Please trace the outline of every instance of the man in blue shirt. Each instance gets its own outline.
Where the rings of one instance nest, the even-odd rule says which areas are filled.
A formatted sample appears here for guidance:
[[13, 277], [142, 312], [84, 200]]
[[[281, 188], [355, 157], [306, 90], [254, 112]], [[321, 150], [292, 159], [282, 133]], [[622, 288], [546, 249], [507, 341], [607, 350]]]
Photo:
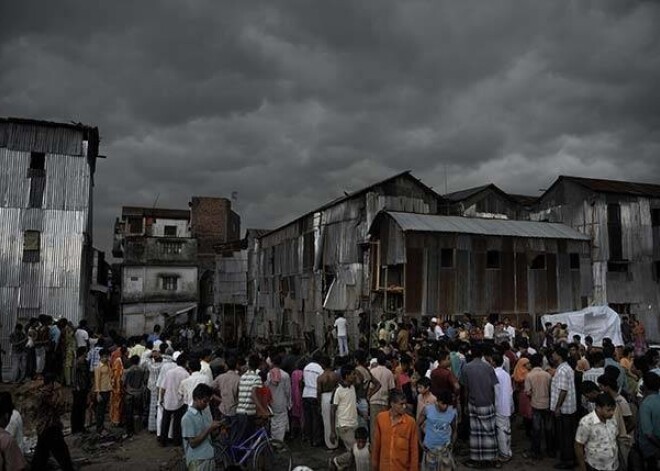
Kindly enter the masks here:
[[645, 397], [639, 408], [638, 415], [638, 421], [636, 441], [640, 452], [644, 461], [644, 469], [649, 470], [656, 470], [658, 457], [660, 454], [660, 395], [658, 394], [660, 387], [660, 376], [648, 371], [643, 378], [644, 383], [643, 386]]
[[422, 469], [439, 469], [445, 466], [449, 469], [453, 469], [454, 462], [450, 447], [456, 441], [457, 427], [457, 413], [452, 405], [454, 402], [451, 391], [440, 391], [436, 404], [427, 404], [422, 411], [418, 422], [419, 432], [423, 439], [423, 446], [424, 452]]
[[215, 471], [214, 450], [211, 439], [211, 433], [219, 428], [220, 422], [212, 420], [211, 412], [208, 405], [213, 393], [212, 387], [202, 383], [195, 387], [192, 394], [193, 400], [193, 405], [188, 409], [181, 422], [182, 436], [184, 443], [184, 450], [186, 458], [187, 469], [190, 471]]

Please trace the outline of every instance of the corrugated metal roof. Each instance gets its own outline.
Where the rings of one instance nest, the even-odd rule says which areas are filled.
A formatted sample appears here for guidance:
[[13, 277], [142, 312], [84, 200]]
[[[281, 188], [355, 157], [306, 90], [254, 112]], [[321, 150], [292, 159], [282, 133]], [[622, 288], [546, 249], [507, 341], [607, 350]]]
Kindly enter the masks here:
[[472, 218], [456, 216], [425, 215], [421, 214], [393, 212], [384, 212], [394, 219], [404, 232], [430, 232], [453, 233], [472, 234], [496, 236], [508, 236], [530, 238], [550, 238], [557, 239], [590, 240], [590, 237], [564, 224], [527, 221]]
[[449, 193], [441, 195], [446, 199], [452, 202], [459, 202], [471, 197], [489, 188], [494, 187], [493, 183], [480, 186], [476, 187], [458, 191]]
[[413, 176], [410, 170], [406, 170], [353, 192], [345, 192], [345, 195], [332, 200], [329, 202], [319, 207], [300, 216], [295, 219], [280, 226], [257, 238], [261, 238], [272, 233], [279, 231], [317, 212], [326, 210], [343, 202], [361, 195], [368, 192], [377, 187], [383, 185], [396, 179], [402, 177], [408, 178], [412, 180], [430, 194], [436, 197], [439, 202], [444, 200], [444, 198], [430, 187], [425, 184], [419, 179]]
[[654, 197], [660, 197], [660, 184], [645, 183], [610, 180], [585, 178], [569, 176], [560, 176], [557, 181], [566, 180], [574, 182], [593, 191], [598, 192], [624, 194], [639, 196]]
[[[51, 154], [96, 157], [98, 153], [99, 136], [98, 129], [78, 123], [58, 123], [31, 119], [13, 118], [0, 118], [0, 147], [5, 147], [11, 150], [30, 152], [42, 152]], [[89, 141], [86, 148], [83, 141]]]

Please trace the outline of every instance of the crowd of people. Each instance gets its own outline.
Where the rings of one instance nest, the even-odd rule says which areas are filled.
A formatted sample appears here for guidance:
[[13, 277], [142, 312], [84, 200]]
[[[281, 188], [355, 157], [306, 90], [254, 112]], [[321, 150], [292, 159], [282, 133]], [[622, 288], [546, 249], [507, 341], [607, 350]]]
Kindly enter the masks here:
[[[168, 335], [158, 326], [143, 336], [132, 338], [90, 332], [83, 320], [78, 327], [42, 316], [24, 330], [19, 324], [11, 337], [13, 381], [35, 378], [43, 380], [38, 399], [37, 444], [31, 466], [38, 470], [52, 452], [63, 469], [73, 469], [63, 436], [64, 385], [71, 389], [71, 433], [105, 433], [122, 426], [127, 436], [146, 428], [159, 446], [182, 446], [190, 470], [215, 470], [213, 441], [221, 439], [237, 445], [264, 424], [277, 442], [300, 441], [311, 449], [330, 451], [327, 467], [332, 470], [385, 471], [454, 470], [459, 459], [469, 468], [500, 468], [512, 459], [512, 423], [520, 423], [525, 443], [524, 457], [530, 460], [555, 459], [554, 468], [608, 471], [655, 470], [660, 452], [660, 360], [657, 350], [647, 350], [640, 322], [622, 318], [623, 345], [616, 345], [606, 337], [596, 346], [590, 337], [569, 336], [566, 324], [546, 325], [541, 332], [492, 316], [479, 325], [469, 314], [459, 321], [432, 319], [422, 326], [414, 319], [384, 317], [370, 328], [362, 317], [357, 349], [350, 349], [347, 320], [339, 313], [323, 348], [303, 354], [299, 347], [266, 346], [262, 349], [217, 347], [213, 331]], [[7, 470], [24, 468], [21, 418], [8, 395], [0, 401], [0, 446]]]

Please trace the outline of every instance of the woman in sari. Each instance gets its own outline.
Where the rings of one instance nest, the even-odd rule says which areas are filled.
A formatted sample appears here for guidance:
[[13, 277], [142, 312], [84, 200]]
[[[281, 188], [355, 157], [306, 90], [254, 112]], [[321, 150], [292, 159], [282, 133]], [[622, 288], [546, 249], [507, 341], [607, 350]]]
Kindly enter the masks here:
[[123, 385], [124, 361], [127, 356], [127, 347], [123, 345], [119, 348], [120, 354], [111, 362], [111, 383], [112, 387], [110, 401], [110, 418], [112, 426], [119, 426], [122, 420], [123, 406]]
[[529, 359], [525, 357], [521, 357], [517, 362], [512, 377], [513, 381], [514, 393], [518, 408], [518, 412], [523, 419], [527, 436], [531, 436], [532, 411], [531, 402], [531, 398], [525, 392], [525, 380], [528, 374], [531, 369], [531, 365]]
[[291, 376], [291, 399], [292, 403], [291, 414], [291, 425], [292, 433], [295, 429], [302, 434], [304, 419], [302, 398], [303, 382], [303, 369], [305, 365], [304, 360], [300, 360], [297, 365]]
[[639, 321], [635, 319], [633, 330], [632, 329], [635, 354], [635, 356], [640, 356], [644, 354], [646, 350], [646, 346], [645, 329], [643, 324]]

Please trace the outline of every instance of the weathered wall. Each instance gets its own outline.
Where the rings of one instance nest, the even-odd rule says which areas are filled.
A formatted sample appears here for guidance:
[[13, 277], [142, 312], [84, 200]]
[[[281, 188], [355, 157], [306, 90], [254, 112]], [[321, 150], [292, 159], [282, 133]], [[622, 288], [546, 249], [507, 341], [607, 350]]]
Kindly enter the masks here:
[[[197, 280], [197, 267], [157, 266], [124, 266], [122, 270], [122, 303], [147, 302], [170, 302], [197, 301], [198, 297]], [[165, 290], [162, 286], [162, 276], [176, 276], [178, 281], [176, 290]]]
[[[650, 337], [656, 339], [660, 339], [658, 316], [660, 312], [660, 285], [653, 277], [653, 262], [660, 259], [660, 237], [656, 234], [659, 229], [652, 226], [651, 215], [651, 208], [660, 206], [660, 199], [633, 196], [590, 192], [576, 183], [564, 181], [558, 184], [539, 201], [539, 208], [530, 216], [535, 220], [548, 220], [552, 222], [562, 222], [592, 237], [592, 260], [593, 292], [590, 298], [595, 304], [609, 304], [622, 313], [628, 312], [638, 316], [645, 324]], [[610, 245], [608, 230], [608, 204], [618, 204], [620, 208], [621, 230], [621, 245], [622, 259], [627, 261], [627, 268], [621, 272], [609, 269], [610, 255]]]
[[[576, 241], [558, 241], [551, 239], [526, 239], [520, 238], [441, 234], [407, 233], [405, 240], [391, 237], [397, 231], [390, 231], [390, 245], [405, 244], [406, 257], [405, 298], [406, 314], [415, 316], [424, 315], [455, 315], [468, 312], [477, 315], [496, 313], [524, 317], [581, 308], [584, 291], [581, 285], [581, 267], [590, 265], [588, 244]], [[440, 264], [442, 250], [452, 251], [453, 265], [445, 268]], [[543, 269], [531, 269], [531, 260], [538, 255], [545, 255], [546, 263]], [[499, 264], [497, 268], [489, 268], [487, 261], [489, 251], [499, 253]], [[570, 257], [571, 253], [579, 255], [580, 267], [570, 268]]]
[[[98, 147], [98, 133], [91, 137], [89, 129], [42, 125], [34, 123], [20, 124], [2, 121], [0, 125], [0, 311], [1, 315], [0, 344], [4, 350], [9, 351], [8, 337], [16, 322], [23, 322], [42, 313], [64, 317], [76, 323], [85, 315], [91, 271], [91, 233], [92, 209], [91, 200], [94, 160]], [[41, 198], [30, 198], [31, 188], [37, 181], [32, 182], [29, 171], [31, 151], [45, 152], [44, 165], [39, 181], [43, 190]], [[23, 235], [26, 230], [39, 231], [39, 262], [23, 262]], [[11, 363], [8, 358], [4, 365], [8, 367]], [[94, 137], [89, 157], [90, 141]]]
[[170, 303], [149, 303], [129, 304], [123, 305], [122, 322], [122, 330], [126, 336], [141, 335], [153, 331], [154, 325], [159, 324], [161, 327], [165, 325], [166, 321], [164, 314], [172, 314], [183, 309], [190, 308], [191, 302], [174, 302]]
[[165, 226], [172, 226], [176, 227], [176, 235], [172, 237], [190, 237], [191, 235], [188, 220], [155, 218], [150, 227], [151, 229], [149, 235], [153, 237], [165, 237]]
[[195, 265], [197, 260], [197, 240], [188, 238], [160, 237], [127, 237], [124, 242], [124, 264], [129, 265], [158, 265], [162, 264], [173, 265]]
[[250, 271], [254, 273], [254, 302], [250, 296], [249, 315], [252, 320], [250, 331], [253, 336], [269, 336], [272, 329], [276, 335], [284, 333], [283, 337], [294, 337], [308, 331], [314, 331], [317, 343], [322, 344], [324, 328], [333, 322], [331, 311], [343, 311], [349, 323], [349, 341], [356, 345], [358, 337], [358, 312], [367, 307], [370, 291], [368, 230], [374, 218], [382, 209], [423, 213], [435, 213], [438, 209], [438, 196], [431, 193], [410, 177], [402, 176], [348, 197], [336, 203], [328, 205], [260, 238]]

